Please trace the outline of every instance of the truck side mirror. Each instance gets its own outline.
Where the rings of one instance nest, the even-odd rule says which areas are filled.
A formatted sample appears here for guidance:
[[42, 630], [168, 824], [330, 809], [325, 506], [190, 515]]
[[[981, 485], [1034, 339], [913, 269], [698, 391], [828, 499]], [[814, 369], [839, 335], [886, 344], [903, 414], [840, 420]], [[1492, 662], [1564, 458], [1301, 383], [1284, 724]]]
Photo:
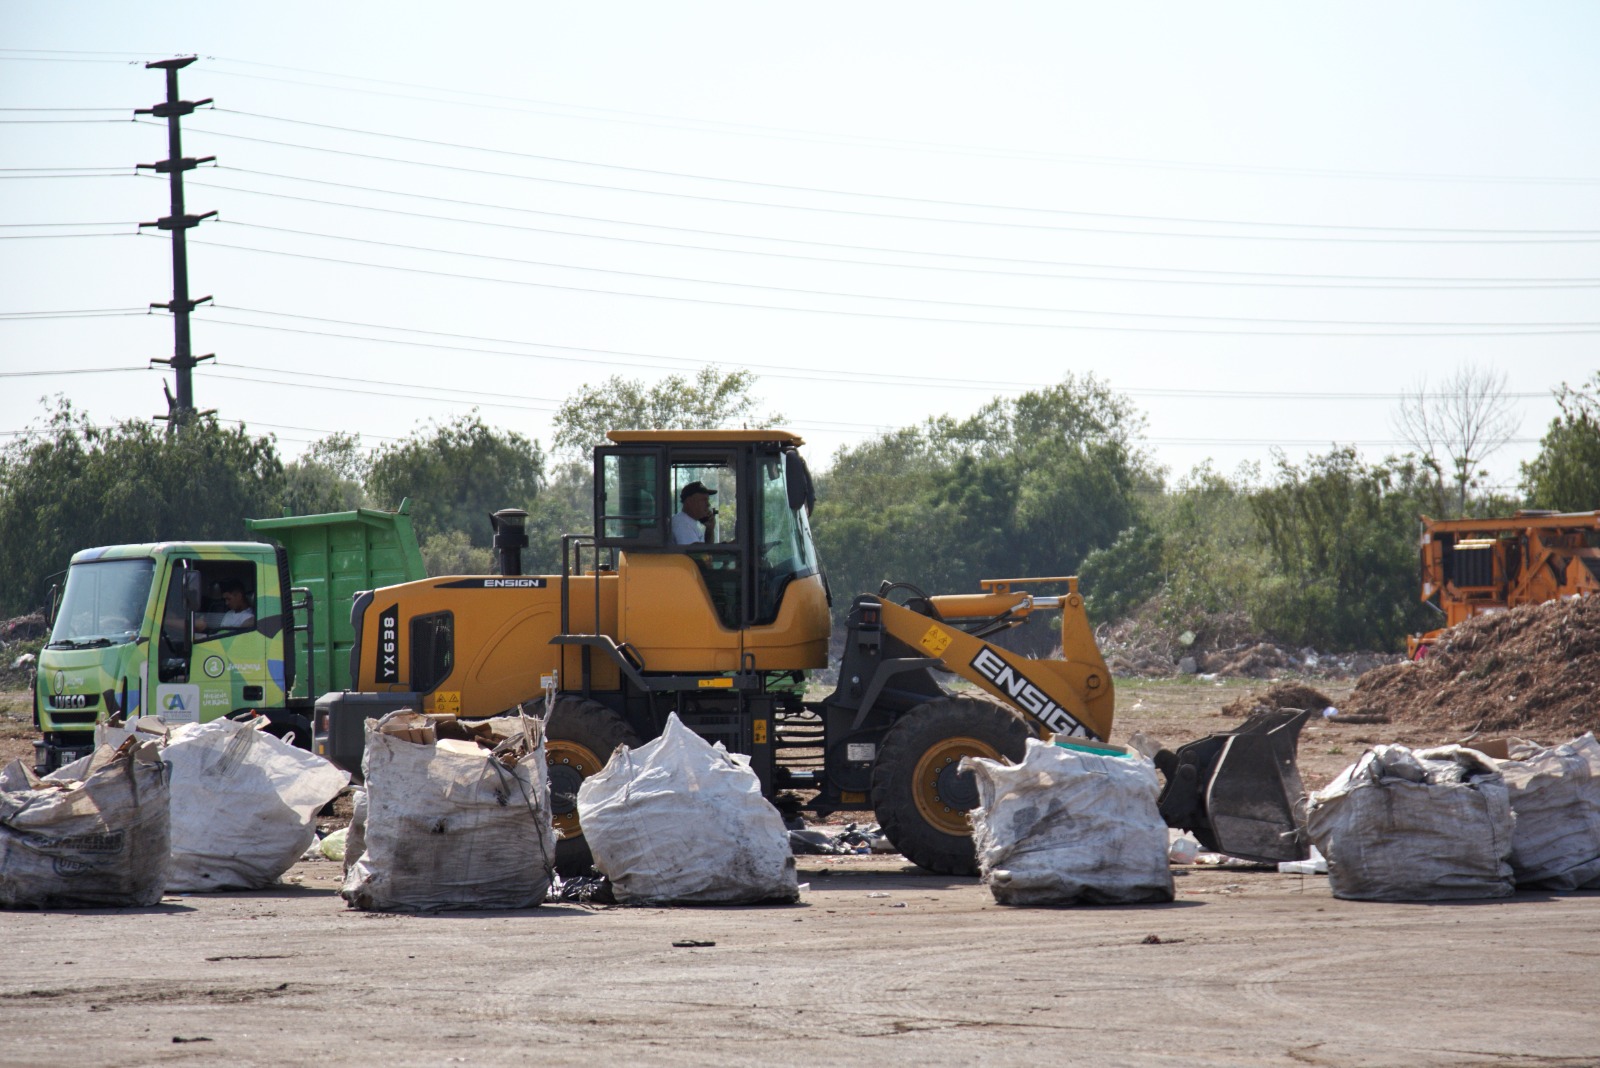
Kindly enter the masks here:
[[184, 572], [182, 577], [184, 602], [186, 610], [190, 612], [199, 611], [202, 606], [202, 577], [199, 572], [191, 569], [185, 561], [184, 566]]
[[813, 510], [815, 502], [815, 493], [808, 467], [799, 453], [793, 450], [787, 450], [784, 454], [787, 501], [790, 509], [796, 511], [804, 507], [808, 514]]

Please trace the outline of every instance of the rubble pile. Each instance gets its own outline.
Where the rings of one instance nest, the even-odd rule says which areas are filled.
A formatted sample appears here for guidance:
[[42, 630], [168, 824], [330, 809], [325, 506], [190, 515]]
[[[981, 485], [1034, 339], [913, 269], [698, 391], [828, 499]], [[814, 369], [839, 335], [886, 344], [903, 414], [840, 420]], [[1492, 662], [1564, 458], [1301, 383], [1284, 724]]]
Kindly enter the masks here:
[[1397, 663], [1404, 659], [1398, 654], [1359, 652], [1332, 654], [1272, 641], [1252, 632], [1244, 615], [1232, 613], [1209, 618], [1200, 630], [1180, 632], [1143, 612], [1097, 629], [1096, 638], [1113, 676], [1163, 678], [1189, 674], [1265, 679], [1293, 676], [1333, 679], [1353, 679], [1377, 667]]
[[1473, 618], [1447, 631], [1422, 660], [1378, 668], [1364, 674], [1340, 710], [1355, 715], [1385, 716], [1393, 722], [1435, 728], [1445, 737], [1508, 733], [1560, 742], [1600, 727], [1600, 596], [1570, 601], [1554, 601]]
[[1249, 693], [1243, 694], [1222, 708], [1221, 713], [1226, 716], [1246, 717], [1261, 712], [1288, 709], [1320, 713], [1334, 704], [1328, 696], [1313, 688], [1299, 683], [1284, 682], [1272, 684], [1264, 693]]

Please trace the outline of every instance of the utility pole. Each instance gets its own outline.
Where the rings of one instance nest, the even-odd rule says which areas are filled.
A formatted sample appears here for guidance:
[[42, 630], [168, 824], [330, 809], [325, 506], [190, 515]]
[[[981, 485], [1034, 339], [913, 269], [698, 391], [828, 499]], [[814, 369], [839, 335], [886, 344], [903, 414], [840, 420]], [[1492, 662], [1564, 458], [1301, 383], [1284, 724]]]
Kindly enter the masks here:
[[212, 211], [196, 216], [185, 213], [182, 173], [216, 158], [211, 156], [197, 159], [182, 157], [180, 118], [211, 102], [211, 98], [194, 102], [181, 100], [178, 88], [178, 71], [196, 60], [196, 55], [146, 63], [146, 69], [158, 68], [166, 71], [167, 100], [148, 109], [137, 109], [135, 115], [146, 114], [168, 119], [168, 158], [153, 164], [137, 165], [170, 175], [170, 214], [153, 223], [142, 223], [140, 227], [153, 226], [171, 232], [173, 295], [170, 303], [151, 303], [150, 307], [170, 310], [174, 319], [174, 353], [170, 359], [157, 359], [152, 362], [169, 364], [176, 374], [177, 397], [163, 386], [168, 405], [168, 413], [155, 418], [167, 420], [169, 433], [192, 421], [197, 414], [194, 405], [191, 371], [201, 361], [213, 358], [212, 354], [195, 358], [192, 353], [189, 314], [198, 305], [212, 299], [209, 295], [193, 301], [189, 297], [186, 240], [186, 231], [217, 212]]

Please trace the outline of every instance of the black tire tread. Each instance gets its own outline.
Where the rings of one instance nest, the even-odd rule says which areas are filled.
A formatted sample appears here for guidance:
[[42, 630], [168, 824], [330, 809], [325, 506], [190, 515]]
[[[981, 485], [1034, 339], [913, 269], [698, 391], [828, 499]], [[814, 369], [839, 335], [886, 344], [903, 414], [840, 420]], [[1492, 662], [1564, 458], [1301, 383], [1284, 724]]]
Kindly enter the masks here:
[[965, 736], [981, 739], [994, 747], [1005, 759], [1020, 763], [1025, 751], [1027, 738], [1035, 736], [1018, 714], [995, 701], [973, 696], [947, 696], [922, 703], [904, 713], [886, 733], [873, 772], [871, 795], [877, 820], [884, 833], [902, 854], [919, 866], [939, 874], [974, 875], [979, 871], [971, 835], [951, 836], [928, 823], [917, 810], [911, 779], [918, 761], [930, 747], [950, 737]]

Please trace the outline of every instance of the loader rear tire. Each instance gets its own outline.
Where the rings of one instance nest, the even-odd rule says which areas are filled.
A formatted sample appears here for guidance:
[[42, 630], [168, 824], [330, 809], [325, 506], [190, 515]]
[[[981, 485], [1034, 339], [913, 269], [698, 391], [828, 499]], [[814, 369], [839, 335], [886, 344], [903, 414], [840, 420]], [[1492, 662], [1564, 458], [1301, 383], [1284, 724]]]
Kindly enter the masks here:
[[595, 701], [573, 696], [556, 697], [546, 727], [546, 754], [551, 812], [557, 836], [555, 864], [558, 872], [567, 877], [589, 874], [593, 862], [592, 854], [579, 824], [576, 806], [576, 794], [581, 781], [601, 769], [619, 745], [637, 746], [640, 741], [637, 734], [618, 713]]
[[918, 705], [902, 715], [886, 733], [873, 773], [872, 797], [876, 818], [887, 837], [906, 858], [928, 870], [943, 874], [974, 875], [978, 869], [967, 813], [977, 805], [977, 792], [971, 774], [958, 771], [960, 758], [967, 755], [1021, 762], [1031, 731], [1017, 714], [993, 701], [972, 697], [943, 697]]

